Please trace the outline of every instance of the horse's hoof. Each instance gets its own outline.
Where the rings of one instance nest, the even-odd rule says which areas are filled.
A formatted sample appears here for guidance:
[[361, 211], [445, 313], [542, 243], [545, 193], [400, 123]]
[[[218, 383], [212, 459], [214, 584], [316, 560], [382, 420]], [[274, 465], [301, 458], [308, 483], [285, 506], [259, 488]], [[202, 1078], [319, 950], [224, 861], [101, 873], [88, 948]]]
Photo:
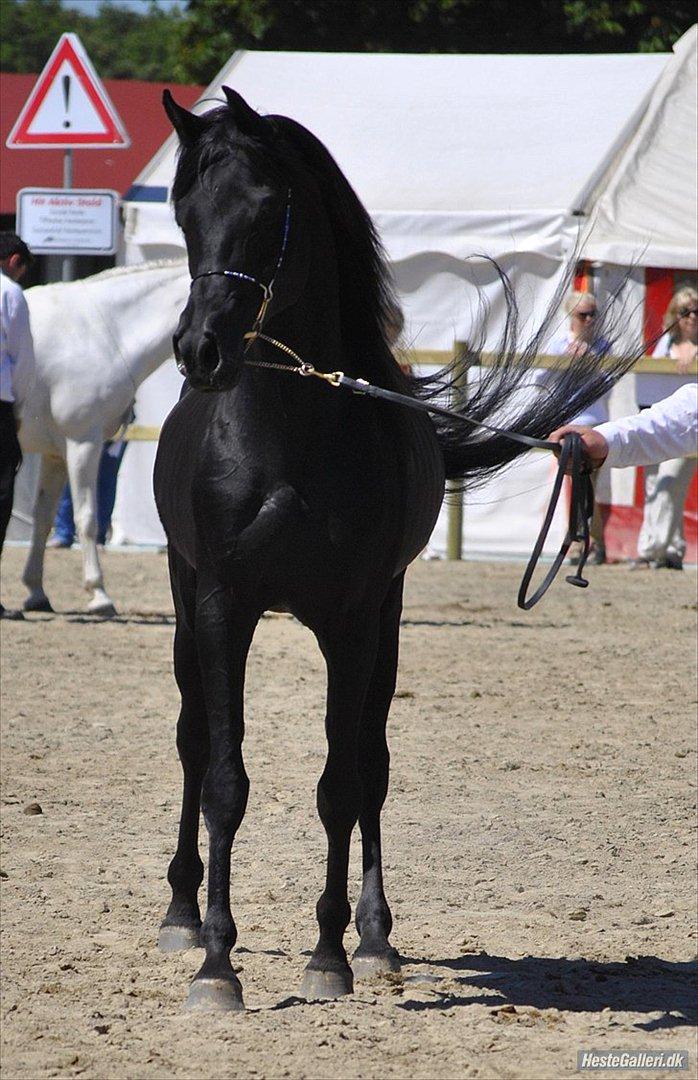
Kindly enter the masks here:
[[401, 969], [400, 959], [397, 951], [392, 948], [381, 954], [362, 954], [358, 949], [352, 958], [351, 965], [354, 977], [360, 979], [368, 979], [390, 973], [399, 973]]
[[185, 1010], [198, 1011], [227, 1012], [244, 1010], [242, 990], [239, 980], [234, 982], [226, 979], [211, 979], [204, 978], [194, 980], [191, 985], [185, 1005]]
[[88, 612], [91, 614], [100, 616], [106, 618], [114, 617], [117, 613], [115, 606], [111, 601], [107, 600], [92, 600], [88, 606]]
[[300, 990], [300, 996], [307, 1001], [334, 1000], [353, 993], [353, 977], [350, 968], [345, 972], [324, 971], [306, 968]]
[[23, 610], [29, 612], [39, 612], [54, 613], [54, 610], [49, 600], [44, 594], [40, 596], [30, 596], [26, 598], [23, 604]]
[[164, 925], [160, 927], [158, 938], [158, 948], [164, 952], [177, 952], [200, 947], [200, 936], [198, 928], [174, 925]]

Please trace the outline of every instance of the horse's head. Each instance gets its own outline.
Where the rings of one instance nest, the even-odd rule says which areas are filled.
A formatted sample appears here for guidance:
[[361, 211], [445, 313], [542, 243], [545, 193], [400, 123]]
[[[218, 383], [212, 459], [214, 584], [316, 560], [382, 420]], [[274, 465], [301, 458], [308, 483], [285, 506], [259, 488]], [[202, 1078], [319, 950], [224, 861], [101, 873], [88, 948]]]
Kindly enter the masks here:
[[185, 236], [192, 283], [189, 298], [173, 339], [175, 356], [193, 387], [210, 390], [229, 390], [240, 379], [246, 345], [245, 334], [252, 330], [285, 253], [289, 229], [289, 189], [274, 164], [268, 121], [250, 108], [238, 94], [224, 86], [227, 104], [200, 117], [180, 107], [166, 90], [163, 97], [164, 107], [180, 139], [180, 152], [173, 189], [175, 217]]

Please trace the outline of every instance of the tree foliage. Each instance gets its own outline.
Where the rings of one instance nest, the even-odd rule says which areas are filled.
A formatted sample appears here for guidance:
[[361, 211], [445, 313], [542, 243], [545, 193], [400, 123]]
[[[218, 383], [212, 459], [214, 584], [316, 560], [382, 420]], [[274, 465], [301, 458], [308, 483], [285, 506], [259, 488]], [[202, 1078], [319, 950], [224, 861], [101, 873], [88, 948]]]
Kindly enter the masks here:
[[153, 4], [145, 14], [103, 2], [96, 16], [61, 6], [60, 0], [0, 0], [1, 36], [0, 67], [5, 71], [40, 71], [62, 31], [77, 32], [101, 76], [207, 83], [237, 49], [397, 52], [518, 53], [667, 51], [695, 19], [693, 4], [677, 0], [369, 0], [182, 0], [181, 7], [167, 12]]
[[513, 53], [667, 51], [695, 19], [694, 5], [680, 0], [515, 0], [189, 0], [186, 17], [181, 27], [182, 48], [177, 71], [182, 78], [208, 82], [236, 48], [388, 52]]
[[155, 81], [171, 79], [180, 51], [179, 25], [183, 18], [182, 9], [176, 8], [167, 12], [153, 3], [145, 14], [126, 8], [103, 3], [94, 17], [72, 8], [64, 8], [59, 0], [0, 0], [0, 71], [40, 73], [62, 32], [72, 32], [78, 35], [101, 78], [129, 78]]

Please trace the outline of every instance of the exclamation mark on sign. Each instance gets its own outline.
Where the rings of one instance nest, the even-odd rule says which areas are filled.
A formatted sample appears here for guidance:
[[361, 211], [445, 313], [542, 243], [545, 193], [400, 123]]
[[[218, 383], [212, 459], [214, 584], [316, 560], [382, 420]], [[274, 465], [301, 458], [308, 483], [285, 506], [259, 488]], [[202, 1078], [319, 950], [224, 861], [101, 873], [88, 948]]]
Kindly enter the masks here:
[[70, 102], [71, 80], [70, 75], [65, 74], [62, 78], [62, 85], [65, 111], [66, 117], [63, 122], [63, 127], [68, 129], [71, 125], [71, 122], [67, 115], [70, 109]]

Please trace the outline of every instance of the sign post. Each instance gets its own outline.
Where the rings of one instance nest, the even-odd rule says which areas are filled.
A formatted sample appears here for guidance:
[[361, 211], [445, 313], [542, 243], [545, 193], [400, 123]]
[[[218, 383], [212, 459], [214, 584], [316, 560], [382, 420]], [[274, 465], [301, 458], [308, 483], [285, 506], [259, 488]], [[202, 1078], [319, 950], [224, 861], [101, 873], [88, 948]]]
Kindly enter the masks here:
[[[9, 149], [63, 149], [63, 188], [70, 191], [73, 186], [73, 150], [77, 148], [90, 149], [126, 149], [131, 142], [112, 103], [77, 35], [66, 33], [61, 36], [11, 131], [6, 144]], [[72, 280], [74, 272], [74, 255], [65, 255], [63, 262], [63, 280]]]
[[[63, 163], [63, 187], [68, 190], [73, 188], [73, 152], [72, 148], [66, 148], [64, 152]], [[74, 280], [75, 272], [75, 256], [66, 254], [63, 258], [62, 263], [62, 280], [65, 282]]]

